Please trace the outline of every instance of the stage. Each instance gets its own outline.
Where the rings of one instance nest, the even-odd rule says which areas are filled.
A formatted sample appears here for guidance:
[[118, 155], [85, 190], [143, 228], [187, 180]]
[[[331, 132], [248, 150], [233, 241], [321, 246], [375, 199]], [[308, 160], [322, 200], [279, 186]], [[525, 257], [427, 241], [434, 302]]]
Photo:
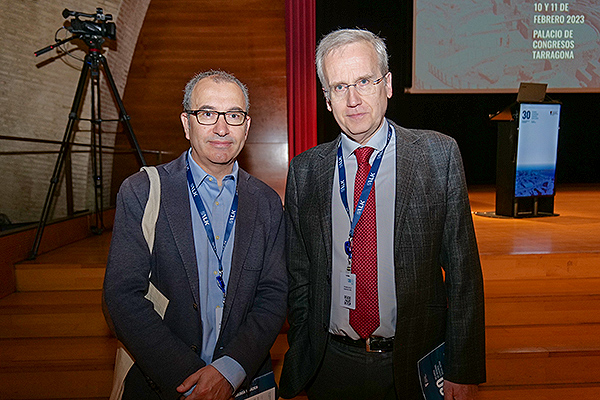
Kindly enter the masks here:
[[[480, 400], [596, 400], [600, 391], [600, 185], [558, 186], [554, 210], [560, 216], [512, 219], [473, 216], [484, 276], [486, 308], [487, 382], [480, 387]], [[110, 392], [116, 341], [110, 334], [101, 311], [101, 288], [110, 239], [110, 231], [39, 255], [36, 260], [15, 265], [18, 291], [0, 300], [0, 399], [87, 398], [107, 399]], [[472, 212], [493, 212], [495, 208], [495, 187], [469, 187]], [[278, 380], [288, 340], [284, 328], [271, 351], [274, 369]], [[33, 379], [40, 384], [29, 385]]]
[[[600, 253], [600, 185], [569, 185], [558, 187], [556, 192], [554, 212], [560, 216], [525, 218], [492, 218], [473, 215], [480, 254], [484, 258], [489, 256], [527, 254], [586, 253]], [[493, 212], [495, 208], [495, 192], [492, 186], [479, 187], [475, 186], [469, 189], [469, 195], [472, 212]]]

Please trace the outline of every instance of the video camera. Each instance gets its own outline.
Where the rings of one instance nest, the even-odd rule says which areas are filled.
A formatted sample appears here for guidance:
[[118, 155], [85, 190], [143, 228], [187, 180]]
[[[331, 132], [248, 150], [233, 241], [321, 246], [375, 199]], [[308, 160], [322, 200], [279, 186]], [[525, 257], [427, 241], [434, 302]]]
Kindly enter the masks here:
[[[76, 17], [70, 21], [70, 25], [65, 28], [74, 35], [79, 35], [84, 37], [97, 38], [101, 37], [113, 40], [116, 40], [116, 27], [115, 23], [107, 22], [112, 20], [112, 14], [104, 14], [102, 8], [96, 8], [96, 14], [87, 14], [79, 12], [71, 11], [67, 9], [63, 10], [62, 15], [65, 19], [69, 17]], [[81, 20], [80, 17], [91, 18], [91, 20]]]
[[[63, 10], [62, 15], [65, 19], [69, 17], [76, 17], [69, 21], [69, 25], [63, 27], [73, 34], [73, 36], [62, 40], [55, 39], [56, 43], [39, 50], [34, 53], [36, 57], [64, 44], [74, 39], [80, 38], [89, 46], [94, 46], [98, 48], [101, 46], [105, 38], [113, 40], [116, 40], [116, 24], [107, 21], [112, 20], [112, 14], [104, 14], [103, 8], [96, 8], [96, 14], [89, 14], [71, 11], [67, 9]], [[80, 17], [91, 18], [91, 20], [81, 20]]]

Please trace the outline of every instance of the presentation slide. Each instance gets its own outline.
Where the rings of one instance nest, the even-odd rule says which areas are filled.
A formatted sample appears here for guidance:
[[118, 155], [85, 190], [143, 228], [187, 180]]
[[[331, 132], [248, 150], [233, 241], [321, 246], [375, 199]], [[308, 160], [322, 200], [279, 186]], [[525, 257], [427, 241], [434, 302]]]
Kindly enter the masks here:
[[515, 0], [458, 0], [450, 2], [437, 0], [415, 0], [414, 6], [412, 87], [407, 90], [411, 93], [500, 93], [517, 92], [520, 82], [548, 83], [548, 92], [600, 92], [600, 0], [549, 1]]

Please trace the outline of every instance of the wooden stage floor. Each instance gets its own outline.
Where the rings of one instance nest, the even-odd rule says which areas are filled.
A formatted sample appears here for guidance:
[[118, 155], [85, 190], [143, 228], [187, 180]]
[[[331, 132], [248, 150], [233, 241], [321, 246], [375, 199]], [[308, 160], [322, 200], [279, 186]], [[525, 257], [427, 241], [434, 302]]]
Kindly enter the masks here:
[[[480, 400], [597, 400], [600, 392], [600, 185], [558, 186], [554, 210], [560, 216], [529, 218], [495, 218], [473, 215], [483, 270], [486, 300], [487, 382], [481, 386]], [[38, 256], [36, 260], [15, 265], [18, 292], [0, 299], [0, 399], [107, 399], [110, 391], [116, 342], [109, 332], [101, 312], [101, 287], [110, 239], [110, 231]], [[472, 211], [483, 213], [495, 210], [495, 192], [493, 187], [471, 187], [469, 193]], [[286, 335], [282, 332], [272, 349], [274, 369], [278, 379], [287, 345]]]
[[[600, 253], [600, 185], [570, 185], [557, 188], [555, 199], [554, 211], [559, 217], [513, 218], [492, 218], [475, 215], [473, 217], [480, 252], [481, 256], [530, 254], [573, 253]], [[495, 211], [495, 192], [493, 187], [474, 187], [469, 192], [472, 213]]]

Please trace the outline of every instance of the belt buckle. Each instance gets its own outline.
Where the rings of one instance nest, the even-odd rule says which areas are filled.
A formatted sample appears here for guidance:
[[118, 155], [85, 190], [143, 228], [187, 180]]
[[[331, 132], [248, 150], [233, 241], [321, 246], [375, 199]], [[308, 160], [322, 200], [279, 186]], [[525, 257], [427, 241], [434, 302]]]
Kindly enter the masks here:
[[371, 340], [374, 338], [370, 336], [366, 338], [366, 350], [367, 352], [376, 353], [383, 353], [384, 351], [385, 350], [379, 349], [372, 349], [371, 346]]

